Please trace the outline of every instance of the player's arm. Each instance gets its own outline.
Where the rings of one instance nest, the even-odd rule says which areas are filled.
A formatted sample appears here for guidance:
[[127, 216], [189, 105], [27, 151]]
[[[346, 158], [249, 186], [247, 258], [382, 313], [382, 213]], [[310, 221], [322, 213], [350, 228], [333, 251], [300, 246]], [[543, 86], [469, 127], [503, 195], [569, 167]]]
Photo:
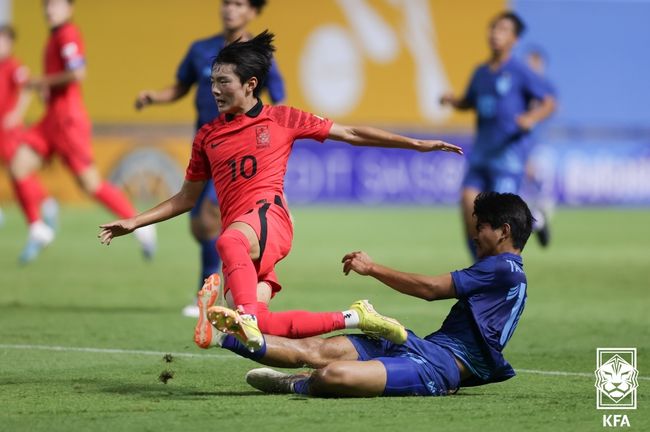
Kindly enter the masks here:
[[26, 88], [22, 88], [19, 94], [18, 100], [14, 109], [5, 115], [2, 126], [5, 130], [9, 130], [22, 124], [25, 114], [30, 104], [32, 97], [31, 92]]
[[139, 110], [149, 105], [171, 103], [180, 99], [187, 95], [191, 88], [191, 85], [178, 81], [176, 83], [160, 90], [155, 91], [151, 90], [146, 90], [142, 91], [136, 96], [135, 107]]
[[86, 76], [86, 67], [82, 65], [73, 69], [69, 69], [62, 72], [43, 76], [43, 77], [30, 80], [27, 84], [27, 87], [37, 90], [40, 90], [49, 88], [63, 86], [75, 82], [83, 81]]
[[387, 148], [396, 148], [417, 150], [422, 152], [437, 151], [453, 152], [459, 154], [463, 154], [462, 149], [459, 147], [440, 140], [422, 140], [403, 136], [379, 129], [365, 126], [347, 126], [334, 123], [329, 130], [328, 138], [339, 141], [343, 141], [356, 146], [369, 146]]
[[402, 272], [382, 265], [374, 262], [365, 252], [359, 251], [346, 254], [342, 259], [344, 272], [347, 276], [351, 270], [361, 275], [370, 276], [378, 280], [384, 284], [401, 293], [424, 299], [428, 301], [453, 298], [456, 296], [454, 284], [450, 273], [437, 276], [431, 276]]
[[28, 81], [29, 73], [28, 69], [22, 65], [16, 71], [14, 77], [16, 85], [20, 87], [18, 99], [13, 109], [5, 115], [1, 126], [6, 130], [12, 129], [22, 124], [26, 112], [31, 102], [32, 96], [31, 92], [26, 85]]
[[555, 97], [548, 93], [539, 103], [516, 119], [518, 126], [523, 130], [527, 131], [533, 129], [535, 125], [549, 117], [556, 109], [556, 101]]
[[200, 195], [206, 182], [204, 181], [190, 181], [186, 180], [183, 184], [180, 191], [169, 199], [146, 211], [131, 218], [114, 221], [106, 224], [100, 225], [101, 232], [97, 235], [102, 244], [109, 245], [113, 238], [131, 233], [136, 229], [144, 226], [160, 222], [172, 218], [188, 211], [194, 206]]
[[446, 93], [440, 97], [440, 105], [447, 105], [451, 106], [456, 109], [461, 110], [467, 110], [473, 108], [473, 104], [466, 98], [460, 98], [456, 97], [453, 93]]

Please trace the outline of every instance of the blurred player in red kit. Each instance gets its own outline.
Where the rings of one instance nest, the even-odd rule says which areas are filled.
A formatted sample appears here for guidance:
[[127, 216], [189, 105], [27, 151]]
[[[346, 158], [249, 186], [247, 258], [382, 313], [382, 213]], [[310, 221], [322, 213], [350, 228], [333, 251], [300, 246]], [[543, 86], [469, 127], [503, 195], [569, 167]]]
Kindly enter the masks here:
[[[26, 86], [40, 93], [46, 104], [46, 111], [42, 119], [34, 126], [21, 135], [18, 147], [11, 161], [10, 170], [16, 195], [29, 224], [28, 240], [19, 260], [25, 264], [35, 259], [43, 248], [50, 244], [56, 235], [54, 229], [43, 221], [40, 208], [43, 188], [34, 174], [41, 166], [44, 161], [55, 155], [59, 156], [75, 176], [81, 188], [115, 214], [121, 217], [131, 217], [137, 213], [126, 196], [112, 184], [102, 180], [94, 163], [91, 144], [91, 123], [83, 103], [80, 83], [86, 76], [85, 48], [79, 30], [71, 21], [73, 10], [73, 0], [44, 0], [43, 5], [50, 32], [45, 51], [43, 77], [28, 80]], [[155, 231], [152, 227], [135, 233], [146, 257], [151, 257], [155, 249]]]

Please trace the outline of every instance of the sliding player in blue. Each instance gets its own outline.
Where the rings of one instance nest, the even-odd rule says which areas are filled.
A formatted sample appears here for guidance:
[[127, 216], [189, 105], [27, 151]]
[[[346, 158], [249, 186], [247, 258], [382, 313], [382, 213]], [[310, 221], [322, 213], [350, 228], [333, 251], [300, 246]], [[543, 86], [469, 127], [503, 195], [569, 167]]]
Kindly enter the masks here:
[[[525, 168], [531, 145], [530, 131], [541, 121], [547, 118], [555, 110], [555, 99], [544, 81], [521, 61], [512, 56], [512, 51], [525, 28], [523, 21], [513, 12], [503, 12], [493, 19], [490, 25], [488, 42], [490, 50], [490, 59], [476, 68], [464, 96], [459, 98], [451, 94], [442, 95], [440, 102], [461, 110], [475, 109], [477, 130], [474, 145], [467, 158], [468, 165], [462, 185], [461, 204], [468, 247], [475, 260], [476, 251], [472, 240], [475, 234], [475, 222], [472, 217], [472, 205], [475, 198], [480, 192], [489, 191], [518, 193], [525, 174]], [[537, 99], [537, 104], [530, 103]]]
[[[223, 32], [212, 37], [194, 42], [178, 68], [175, 83], [164, 89], [156, 91], [147, 90], [140, 92], [136, 100], [136, 108], [141, 109], [149, 105], [171, 103], [176, 101], [187, 95], [193, 85], [197, 86], [195, 101], [197, 115], [196, 130], [218, 117], [219, 113], [211, 88], [211, 69], [213, 61], [224, 46], [238, 40], [246, 41], [252, 37], [247, 30], [248, 24], [259, 15], [266, 4], [266, 0], [222, 0], [221, 11]], [[211, 274], [219, 272], [221, 261], [215, 245], [221, 226], [217, 196], [212, 181], [207, 183], [198, 201], [190, 213], [191, 221], [191, 231], [201, 248], [201, 274], [199, 282], [199, 289]], [[264, 85], [273, 104], [279, 103], [285, 99], [284, 82], [274, 61]], [[183, 309], [183, 316], [198, 317], [199, 313], [198, 306], [194, 302]]]
[[461, 387], [480, 385], [507, 380], [516, 374], [501, 353], [515, 331], [526, 302], [527, 281], [523, 268], [521, 253], [532, 231], [533, 218], [525, 202], [518, 195], [487, 192], [478, 195], [474, 203], [474, 214], [477, 221], [475, 243], [479, 259], [472, 267], [436, 276], [427, 276], [401, 272], [376, 263], [364, 252], [352, 252], [343, 257], [343, 271], [347, 274], [351, 271], [372, 277], [399, 292], [429, 301], [458, 298], [439, 330], [421, 339], [409, 330], [403, 339], [390, 341], [379, 338], [385, 330], [381, 324], [383, 317], [374, 311], [361, 317], [374, 322], [374, 326], [360, 326], [367, 335], [343, 335], [325, 339], [318, 337], [294, 339], [265, 335], [265, 342], [259, 351], [251, 352], [241, 342], [249, 333], [259, 331], [247, 321], [241, 321], [237, 312], [218, 306], [208, 309], [208, 318], [219, 331], [219, 346], [266, 365], [287, 368], [312, 367], [313, 371], [296, 374], [287, 374], [267, 368], [255, 369], [246, 374], [247, 383], [267, 393], [290, 393], [326, 397], [419, 396], [443, 396], [456, 393]]

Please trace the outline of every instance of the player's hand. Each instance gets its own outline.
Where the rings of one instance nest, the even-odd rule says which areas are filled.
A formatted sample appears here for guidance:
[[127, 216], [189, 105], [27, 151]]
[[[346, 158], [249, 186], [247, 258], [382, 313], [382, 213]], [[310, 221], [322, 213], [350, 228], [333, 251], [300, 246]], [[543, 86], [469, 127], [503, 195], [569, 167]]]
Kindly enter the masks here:
[[22, 121], [22, 118], [19, 112], [11, 111], [3, 118], [2, 125], [3, 130], [10, 130], [16, 127], [21, 125]]
[[106, 224], [100, 225], [100, 232], [97, 236], [102, 244], [110, 245], [113, 238], [121, 236], [128, 234], [132, 232], [136, 229], [136, 224], [133, 218], [124, 219], [111, 222]]
[[440, 151], [446, 152], [450, 152], [462, 155], [463, 151], [461, 147], [451, 144], [445, 142], [440, 140], [416, 140], [416, 149], [421, 152]]
[[136, 110], [140, 110], [149, 105], [153, 104], [154, 102], [154, 92], [152, 91], [143, 91], [138, 94], [138, 95], [135, 102], [135, 106]]
[[524, 131], [528, 131], [532, 130], [535, 126], [536, 124], [535, 120], [531, 119], [530, 116], [526, 115], [527, 114], [522, 114], [516, 118], [516, 122], [519, 128]]
[[449, 92], [442, 95], [439, 100], [439, 103], [444, 106], [447, 105], [455, 106], [456, 102], [456, 98], [455, 98], [454, 94]]
[[356, 251], [347, 254], [343, 257], [342, 261], [343, 265], [343, 271], [345, 275], [348, 275], [351, 270], [361, 275], [368, 275], [371, 271], [374, 263], [371, 257], [362, 251]]

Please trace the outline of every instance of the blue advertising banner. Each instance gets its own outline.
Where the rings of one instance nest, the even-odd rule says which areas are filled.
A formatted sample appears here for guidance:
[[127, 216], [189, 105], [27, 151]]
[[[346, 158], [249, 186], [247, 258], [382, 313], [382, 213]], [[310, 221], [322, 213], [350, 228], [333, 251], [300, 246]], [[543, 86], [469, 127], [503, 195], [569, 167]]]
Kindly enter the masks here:
[[[421, 153], [410, 151], [354, 147], [344, 144], [328, 141], [323, 144], [311, 141], [299, 141], [294, 146], [285, 181], [286, 194], [292, 204], [314, 204], [439, 205], [455, 205], [458, 201], [466, 158], [446, 153]], [[532, 156], [544, 200], [566, 205], [650, 205], [650, 142], [617, 139], [607, 140], [564, 139], [538, 146]], [[471, 151], [471, 136], [448, 136], [443, 139], [462, 146], [467, 152]]]

